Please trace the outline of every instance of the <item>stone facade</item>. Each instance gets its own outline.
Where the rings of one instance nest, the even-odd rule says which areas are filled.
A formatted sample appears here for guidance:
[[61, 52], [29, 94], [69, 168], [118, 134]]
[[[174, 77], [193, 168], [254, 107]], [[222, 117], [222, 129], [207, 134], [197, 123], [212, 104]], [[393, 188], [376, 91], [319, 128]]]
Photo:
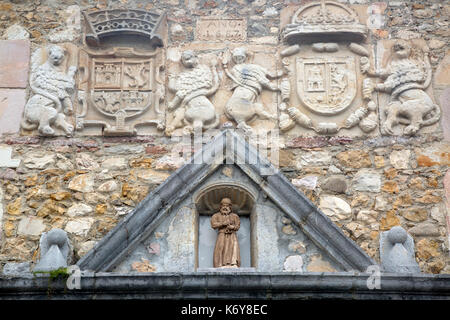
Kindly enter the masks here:
[[[279, 167], [283, 174], [371, 257], [380, 263], [379, 241], [381, 233], [399, 224], [414, 238], [416, 260], [423, 273], [449, 273], [450, 218], [448, 209], [450, 187], [448, 169], [450, 161], [449, 126], [449, 38], [447, 17], [450, 13], [450, 3], [439, 1], [337, 1], [321, 11], [320, 1], [159, 1], [63, 1], [42, 0], [37, 5], [0, 1], [0, 52], [8, 52], [8, 59], [0, 61], [0, 211], [0, 263], [39, 261], [39, 236], [55, 227], [65, 230], [73, 246], [75, 262], [84, 255], [142, 200], [187, 160], [180, 154], [191, 148], [179, 143], [178, 135], [195, 130], [200, 118], [203, 129], [239, 126], [238, 117], [227, 105], [236, 98], [252, 106], [241, 127], [255, 133], [279, 129]], [[73, 105], [73, 113], [66, 113], [62, 127], [50, 120], [50, 128], [56, 132], [21, 127], [30, 100], [36, 96], [32, 79], [36, 69], [44, 63], [49, 47], [56, 44], [65, 50], [62, 74], [74, 79], [74, 88], [58, 99], [61, 103], [67, 98]], [[145, 44], [113, 36], [111, 42], [88, 28], [89, 15], [127, 8], [152, 12], [158, 28], [147, 34]], [[272, 222], [282, 239], [292, 237], [281, 255], [287, 270], [294, 270], [300, 260], [295, 255], [308, 253], [303, 260], [305, 271], [332, 271], [333, 266], [292, 234], [298, 231], [282, 220]], [[171, 79], [188, 82], [191, 76], [181, 57], [187, 51], [193, 52], [210, 77], [193, 89], [171, 86]], [[333, 41], [321, 34], [299, 45], [297, 40], [314, 31], [319, 18], [329, 19], [332, 14], [338, 22], [344, 16], [354, 28], [350, 32], [342, 25]], [[167, 245], [155, 249], [161, 257], [154, 261], [155, 253], [126, 263], [136, 271], [164, 271], [164, 260], [177, 253]], [[242, 90], [242, 68], [252, 71], [259, 83], [250, 95]], [[108, 68], [117, 66], [126, 75], [117, 85], [108, 78]], [[402, 43], [412, 51], [400, 62], [393, 56], [403, 49], [394, 43]], [[126, 92], [129, 109], [114, 105], [120, 92]], [[234, 51], [245, 48], [245, 61], [233, 60]], [[94, 77], [102, 67], [103, 77], [104, 85]], [[329, 95], [325, 103], [322, 94], [337, 93], [339, 89], [343, 96]], [[172, 246], [177, 240], [176, 227], [171, 235]], [[405, 67], [412, 72], [403, 76], [399, 74]], [[132, 69], [141, 64], [142, 74]], [[122, 45], [128, 50], [114, 50]], [[192, 93], [204, 95], [187, 98]], [[178, 98], [180, 106], [172, 108]], [[340, 83], [346, 87], [332, 87]]]

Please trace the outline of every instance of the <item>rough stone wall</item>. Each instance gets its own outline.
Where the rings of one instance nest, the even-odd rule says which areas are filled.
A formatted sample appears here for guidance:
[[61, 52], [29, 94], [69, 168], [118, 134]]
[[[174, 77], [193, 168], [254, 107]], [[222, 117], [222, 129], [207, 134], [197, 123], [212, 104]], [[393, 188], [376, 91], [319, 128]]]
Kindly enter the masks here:
[[[449, 123], [450, 79], [448, 75], [450, 57], [448, 19], [450, 12], [450, 1], [391, 1], [379, 2], [360, 0], [339, 1], [348, 4], [365, 18], [370, 31], [369, 43], [375, 46], [387, 39], [424, 39], [429, 47], [433, 76], [434, 97], [443, 112], [439, 127], [431, 133], [419, 133], [413, 137], [396, 137], [377, 135], [373, 137], [319, 136], [281, 136], [280, 169], [299, 188], [372, 257], [379, 262], [379, 233], [400, 224], [413, 236], [416, 247], [416, 258], [424, 273], [450, 273], [448, 208], [450, 177], [446, 172], [450, 162]], [[1, 223], [0, 264], [8, 262], [36, 261], [39, 255], [39, 235], [57, 226], [67, 231], [77, 258], [82, 256], [143, 198], [183, 163], [175, 143], [160, 135], [124, 138], [102, 137], [47, 138], [17, 133], [25, 99], [28, 95], [28, 60], [12, 62], [11, 72], [0, 84], [0, 111], [13, 114], [7, 118], [0, 113], [1, 129], [12, 123], [15, 127], [0, 137], [0, 186], [3, 190]], [[0, 28], [3, 40], [30, 38], [8, 52], [13, 56], [25, 51], [28, 55], [40, 46], [67, 41], [81, 46], [80, 9], [135, 8], [169, 11], [167, 49], [174, 52], [188, 46], [195, 38], [196, 24], [203, 16], [226, 16], [246, 18], [248, 39], [242, 44], [257, 46], [259, 50], [275, 50], [279, 43], [279, 35], [289, 13], [312, 1], [232, 0], [227, 1], [201, 0], [138, 1], [134, 0], [106, 1], [43, 1], [0, 1]], [[201, 49], [205, 42], [193, 45]], [[20, 78], [6, 82], [14, 75]], [[0, 50], [8, 43], [1, 41]], [[15, 28], [16, 23], [25, 29]]]

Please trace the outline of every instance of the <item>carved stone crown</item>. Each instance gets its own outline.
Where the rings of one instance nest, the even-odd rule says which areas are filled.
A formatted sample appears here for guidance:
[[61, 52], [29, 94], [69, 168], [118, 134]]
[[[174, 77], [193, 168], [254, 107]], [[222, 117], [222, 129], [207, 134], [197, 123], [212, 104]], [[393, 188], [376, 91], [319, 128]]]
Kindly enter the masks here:
[[311, 42], [320, 37], [321, 41], [324, 40], [337, 41], [341, 40], [357, 42], [363, 41], [366, 37], [367, 27], [359, 22], [358, 16], [349, 8], [339, 3], [331, 1], [323, 1], [306, 5], [300, 8], [293, 16], [290, 24], [287, 25], [283, 33], [284, 40], [289, 44], [293, 44], [306, 41]]
[[83, 12], [87, 24], [86, 37], [87, 44], [98, 45], [102, 37], [124, 34], [134, 34], [146, 36], [150, 37], [150, 41], [154, 41], [157, 46], [162, 46], [162, 37], [157, 32], [159, 26], [165, 14], [159, 14], [142, 10], [113, 9], [115, 10], [105, 10], [90, 12]]

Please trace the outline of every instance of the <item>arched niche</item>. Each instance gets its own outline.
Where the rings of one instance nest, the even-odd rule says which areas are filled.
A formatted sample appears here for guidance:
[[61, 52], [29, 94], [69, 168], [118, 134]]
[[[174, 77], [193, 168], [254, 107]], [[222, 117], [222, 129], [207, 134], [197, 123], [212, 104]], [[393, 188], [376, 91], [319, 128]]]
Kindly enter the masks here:
[[254, 266], [254, 243], [252, 234], [253, 218], [253, 212], [256, 196], [245, 187], [239, 184], [223, 183], [218, 183], [206, 187], [198, 192], [194, 199], [197, 212], [197, 224], [198, 228], [197, 241], [197, 251], [196, 264], [198, 269], [213, 268], [213, 256], [215, 244], [217, 236], [217, 231], [212, 228], [210, 222], [211, 216], [215, 213], [219, 211], [220, 201], [224, 198], [229, 198], [232, 202], [232, 211], [240, 216], [240, 228], [237, 234], [240, 248], [241, 260], [241, 268], [249, 268]]

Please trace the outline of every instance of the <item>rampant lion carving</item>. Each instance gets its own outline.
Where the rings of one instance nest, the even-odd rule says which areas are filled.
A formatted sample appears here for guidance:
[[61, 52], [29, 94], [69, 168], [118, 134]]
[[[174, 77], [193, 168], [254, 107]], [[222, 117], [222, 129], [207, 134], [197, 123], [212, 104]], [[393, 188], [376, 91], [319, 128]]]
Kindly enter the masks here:
[[390, 93], [390, 101], [385, 111], [386, 119], [382, 127], [383, 133], [394, 135], [393, 127], [399, 124], [407, 125], [403, 130], [404, 135], [413, 135], [418, 132], [421, 127], [431, 125], [437, 122], [440, 117], [440, 109], [438, 105], [434, 104], [431, 98], [425, 91], [431, 83], [431, 69], [427, 52], [422, 53], [424, 57], [423, 61], [415, 61], [412, 57], [412, 48], [406, 41], [400, 41], [393, 46], [393, 59], [385, 69], [378, 70], [370, 75], [384, 79], [384, 82], [366, 89]]
[[54, 125], [60, 128], [69, 136], [73, 133], [74, 127], [66, 122], [65, 115], [72, 115], [73, 109], [71, 95], [74, 91], [75, 82], [74, 77], [76, 70], [75, 66], [70, 66], [67, 73], [60, 71], [60, 67], [65, 55], [64, 49], [58, 46], [51, 46], [48, 50], [48, 56], [47, 61], [33, 70], [30, 81], [30, 86], [33, 94], [26, 104], [24, 112], [24, 117], [21, 124], [22, 128], [26, 130], [33, 130], [37, 128], [40, 134], [46, 136], [55, 136], [55, 130], [50, 126]]
[[186, 70], [176, 77], [170, 76], [168, 86], [170, 90], [177, 93], [168, 106], [168, 111], [174, 111], [174, 116], [172, 121], [170, 121], [166, 129], [166, 134], [171, 135], [175, 129], [185, 126], [185, 131], [191, 132], [197, 128], [205, 130], [215, 128], [219, 125], [219, 120], [216, 114], [215, 107], [207, 97], [212, 95], [218, 90], [219, 82], [215, 61], [213, 61], [211, 68], [205, 65], [198, 63], [198, 59], [192, 50], [185, 50], [182, 55], [181, 61]]

